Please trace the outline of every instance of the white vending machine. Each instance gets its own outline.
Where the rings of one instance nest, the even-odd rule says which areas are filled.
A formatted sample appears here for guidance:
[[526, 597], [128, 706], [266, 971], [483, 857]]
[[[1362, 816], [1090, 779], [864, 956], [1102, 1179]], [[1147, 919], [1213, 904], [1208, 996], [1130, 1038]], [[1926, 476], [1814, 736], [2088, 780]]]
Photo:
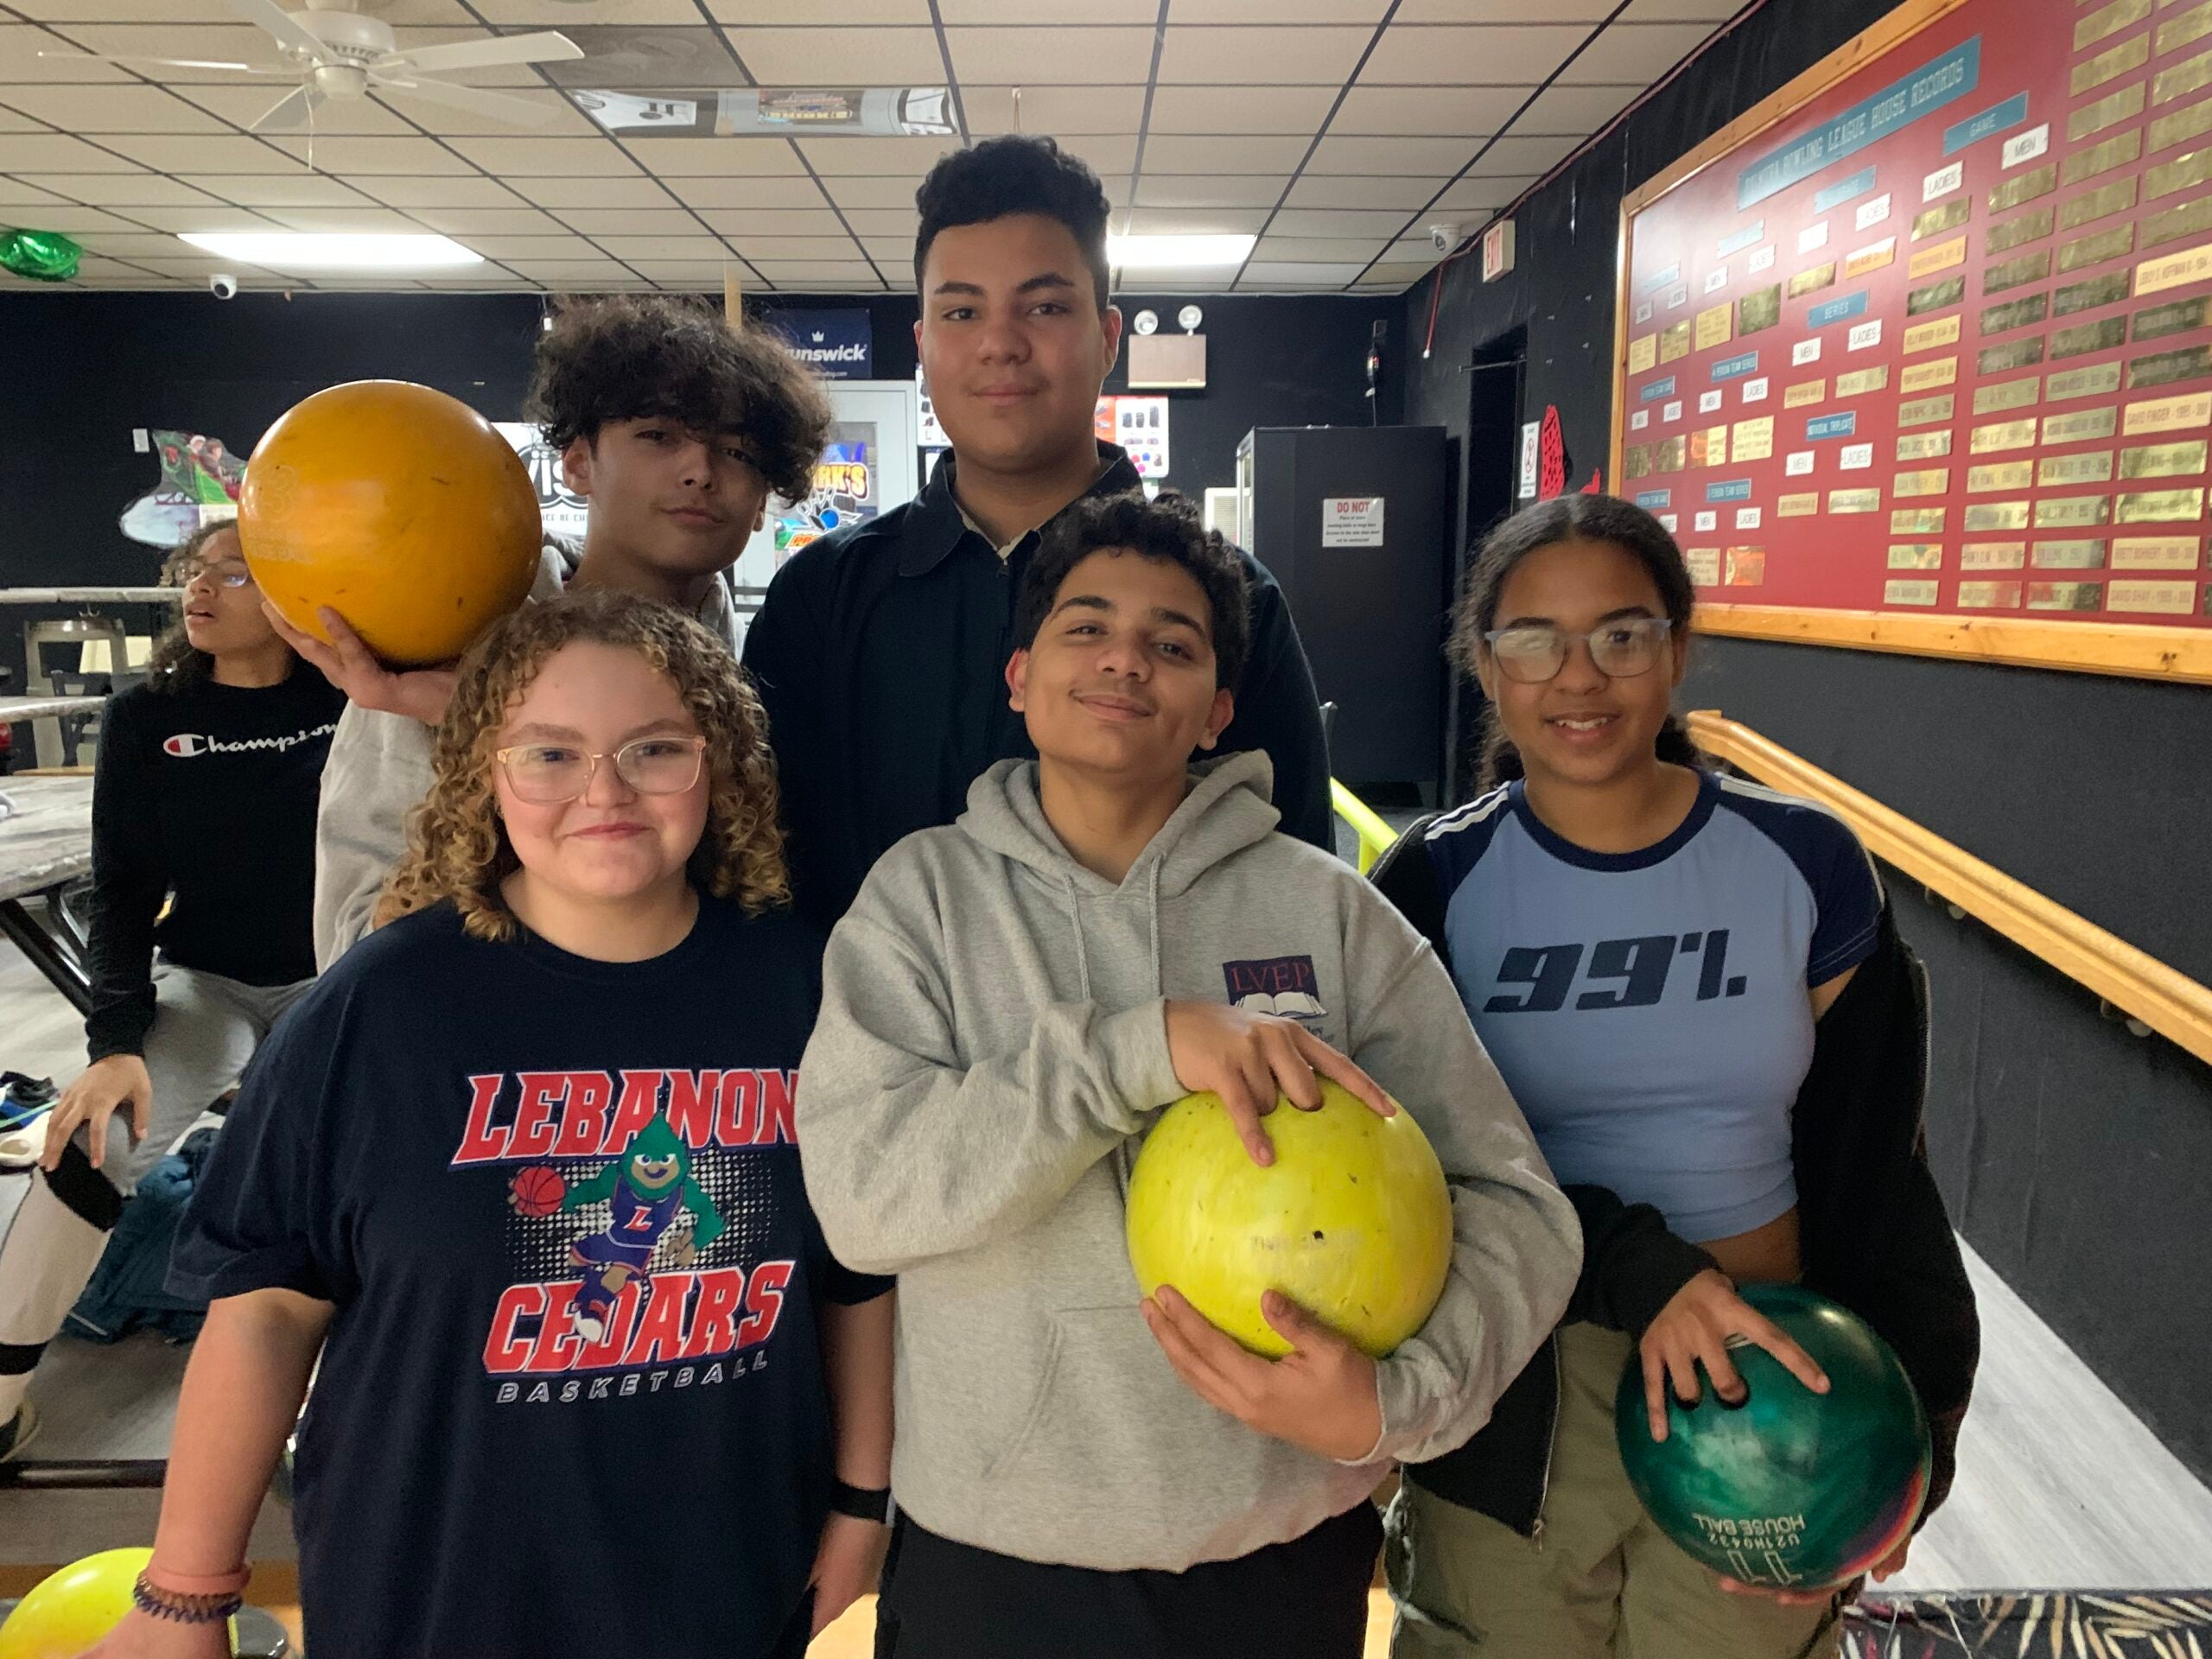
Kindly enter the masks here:
[[865, 520], [912, 499], [919, 491], [920, 395], [915, 382], [897, 380], [846, 380], [823, 383], [834, 410], [829, 441], [815, 472], [813, 490], [804, 500], [788, 504], [772, 499], [765, 524], [750, 541], [731, 573], [741, 618], [756, 609], [772, 576], [793, 551], [843, 525]]

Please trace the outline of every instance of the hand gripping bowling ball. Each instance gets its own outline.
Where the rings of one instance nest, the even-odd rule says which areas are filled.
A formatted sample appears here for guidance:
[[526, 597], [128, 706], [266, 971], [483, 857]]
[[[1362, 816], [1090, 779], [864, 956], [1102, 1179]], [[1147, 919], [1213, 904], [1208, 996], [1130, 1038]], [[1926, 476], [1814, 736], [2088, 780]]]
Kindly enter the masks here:
[[1669, 1389], [1667, 1440], [1650, 1439], [1641, 1363], [1632, 1357], [1616, 1395], [1616, 1434], [1629, 1479], [1653, 1522], [1688, 1554], [1715, 1571], [1747, 1585], [1805, 1590], [1841, 1586], [1880, 1562], [1908, 1537], [1926, 1498], [1931, 1471], [1931, 1441], [1924, 1411], [1901, 1363], [1888, 1345], [1853, 1313], [1796, 1285], [1743, 1287], [1742, 1298], [1800, 1344], [1830, 1378], [1827, 1395], [1812, 1393], [1761, 1347], [1732, 1342], [1731, 1357], [1749, 1393], [1738, 1407], [1721, 1404], [1707, 1382], [1698, 1403], [1686, 1408]]
[[[0, 1627], [0, 1659], [74, 1659], [99, 1641], [131, 1610], [134, 1582], [152, 1558], [149, 1548], [118, 1548], [99, 1553], [54, 1572], [34, 1587]], [[238, 1625], [234, 1618], [229, 1624], [232, 1650], [236, 1651]]]
[[1194, 1093], [1166, 1109], [1147, 1138], [1135, 1162], [1128, 1197], [1127, 1232], [1132, 1264], [1145, 1295], [1169, 1283], [1211, 1322], [1253, 1352], [1280, 1357], [1289, 1347], [1260, 1313], [1262, 1293], [1274, 1288], [1375, 1357], [1384, 1356], [1421, 1327], [1443, 1290], [1453, 1243], [1451, 1205], [1441, 1167], [1424, 1133], [1408, 1112], [1383, 1119], [1337, 1084], [1322, 1079], [1323, 1104], [1317, 1112], [1299, 1111], [1283, 1098], [1264, 1122], [1277, 1154], [1272, 1166], [1255, 1166], [1216, 1094]]
[[382, 660], [404, 666], [439, 663], [460, 655], [489, 622], [520, 604], [529, 591], [541, 556], [540, 521], [536, 492], [515, 450], [485, 418], [456, 399], [426, 387], [397, 381], [359, 381], [317, 391], [280, 416], [251, 454], [240, 493], [238, 528], [243, 555], [262, 593], [295, 627], [325, 639], [318, 607], [334, 608]]

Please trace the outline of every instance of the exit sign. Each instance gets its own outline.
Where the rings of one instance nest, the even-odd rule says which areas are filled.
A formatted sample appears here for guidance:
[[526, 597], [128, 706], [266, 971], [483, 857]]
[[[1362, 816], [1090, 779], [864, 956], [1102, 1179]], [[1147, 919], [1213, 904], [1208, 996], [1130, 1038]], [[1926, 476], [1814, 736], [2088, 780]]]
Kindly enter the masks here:
[[1514, 227], [1511, 220], [1500, 220], [1488, 227], [1482, 238], [1482, 281], [1493, 282], [1513, 270], [1515, 255]]

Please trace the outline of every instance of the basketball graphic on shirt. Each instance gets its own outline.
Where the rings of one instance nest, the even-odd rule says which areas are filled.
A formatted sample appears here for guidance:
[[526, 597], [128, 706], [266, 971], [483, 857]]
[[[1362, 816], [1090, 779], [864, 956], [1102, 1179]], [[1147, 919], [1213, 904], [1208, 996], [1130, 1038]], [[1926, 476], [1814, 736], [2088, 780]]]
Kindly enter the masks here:
[[544, 1217], [558, 1212], [566, 1191], [566, 1183], [559, 1173], [549, 1166], [537, 1165], [524, 1167], [516, 1174], [512, 1184], [512, 1205], [520, 1214], [531, 1217]]

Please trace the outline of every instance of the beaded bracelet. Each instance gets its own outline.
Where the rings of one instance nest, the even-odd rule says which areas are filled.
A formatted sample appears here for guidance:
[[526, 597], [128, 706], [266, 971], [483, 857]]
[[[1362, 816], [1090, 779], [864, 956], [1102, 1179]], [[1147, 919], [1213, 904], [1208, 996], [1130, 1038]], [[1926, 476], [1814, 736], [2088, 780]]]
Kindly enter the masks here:
[[142, 1572], [132, 1587], [133, 1605], [154, 1618], [187, 1624], [218, 1624], [227, 1620], [243, 1606], [243, 1595], [236, 1589], [204, 1594], [185, 1594], [163, 1589], [151, 1582], [149, 1573]]

